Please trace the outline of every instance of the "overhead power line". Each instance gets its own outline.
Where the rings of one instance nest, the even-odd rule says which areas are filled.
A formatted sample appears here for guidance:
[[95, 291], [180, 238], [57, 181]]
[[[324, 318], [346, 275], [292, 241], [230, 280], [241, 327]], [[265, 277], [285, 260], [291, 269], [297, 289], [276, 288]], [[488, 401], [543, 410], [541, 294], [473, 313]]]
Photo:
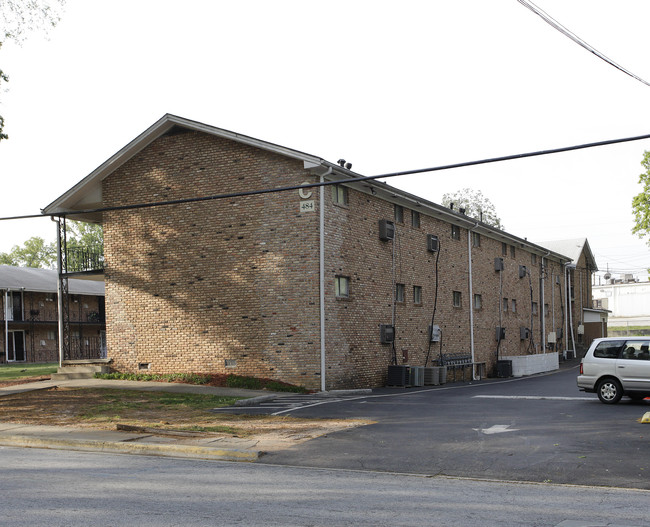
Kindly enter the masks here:
[[650, 87], [650, 83], [641, 78], [615, 62], [594, 48], [575, 34], [554, 19], [540, 8], [528, 0], [516, 0], [521, 4], [542, 18], [544, 21], [582, 47], [617, 69], [644, 84]]
[[6, 217], [0, 217], [0, 221], [27, 219], [43, 217], [62, 217], [123, 210], [129, 210], [163, 206], [184, 204], [223, 199], [227, 199], [321, 187], [337, 184], [362, 182], [408, 175], [446, 170], [540, 156], [579, 150], [646, 139], [650, 139], [650, 134], [610, 140], [558, 148], [504, 156], [419, 169], [409, 170], [378, 175], [353, 177], [340, 181], [336, 180], [307, 184], [230, 193], [199, 197], [119, 206], [86, 209], [46, 214], [36, 214]]

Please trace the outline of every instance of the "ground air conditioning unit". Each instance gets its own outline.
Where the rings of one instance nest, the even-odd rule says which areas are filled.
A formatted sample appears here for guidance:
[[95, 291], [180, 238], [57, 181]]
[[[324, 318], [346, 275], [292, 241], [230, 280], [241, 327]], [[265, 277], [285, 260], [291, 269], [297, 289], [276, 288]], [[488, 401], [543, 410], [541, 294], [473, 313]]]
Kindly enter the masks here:
[[411, 386], [418, 387], [424, 386], [424, 367], [414, 366], [410, 366], [410, 377], [411, 383], [410, 381]]
[[497, 378], [507, 378], [512, 377], [512, 360], [497, 360]]
[[424, 367], [424, 386], [439, 385], [440, 383], [440, 373], [441, 367]]
[[402, 365], [388, 365], [388, 372], [387, 385], [390, 386], [406, 387], [410, 386], [410, 366]]

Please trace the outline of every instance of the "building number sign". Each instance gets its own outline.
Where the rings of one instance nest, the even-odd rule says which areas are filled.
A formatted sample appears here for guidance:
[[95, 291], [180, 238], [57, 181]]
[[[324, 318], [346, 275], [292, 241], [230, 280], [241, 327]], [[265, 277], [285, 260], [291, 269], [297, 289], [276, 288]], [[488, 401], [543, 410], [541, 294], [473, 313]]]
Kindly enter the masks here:
[[[301, 197], [300, 206], [300, 213], [315, 212], [315, 204], [314, 200], [310, 200], [313, 194], [311, 187], [306, 189], [299, 189], [298, 192], [300, 199]], [[309, 181], [305, 181], [302, 185], [308, 185], [312, 183]]]

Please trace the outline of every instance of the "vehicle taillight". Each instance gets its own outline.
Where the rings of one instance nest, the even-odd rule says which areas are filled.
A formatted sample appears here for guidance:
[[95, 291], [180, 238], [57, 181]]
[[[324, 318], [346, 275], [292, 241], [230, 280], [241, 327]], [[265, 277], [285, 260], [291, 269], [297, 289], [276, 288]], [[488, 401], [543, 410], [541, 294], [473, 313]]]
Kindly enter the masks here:
[[583, 375], [584, 373], [583, 368], [583, 364], [581, 361], [580, 365], [580, 369], [579, 367], [580, 373], [580, 375]]

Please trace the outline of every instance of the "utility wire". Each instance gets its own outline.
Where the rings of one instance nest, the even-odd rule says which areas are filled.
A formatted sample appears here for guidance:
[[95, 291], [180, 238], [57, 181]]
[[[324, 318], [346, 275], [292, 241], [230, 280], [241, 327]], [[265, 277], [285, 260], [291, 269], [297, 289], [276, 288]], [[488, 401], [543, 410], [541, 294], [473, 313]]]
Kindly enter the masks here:
[[45, 217], [62, 217], [95, 213], [138, 209], [162, 206], [184, 204], [214, 200], [234, 198], [329, 186], [330, 185], [370, 181], [408, 175], [446, 170], [513, 160], [560, 153], [621, 143], [650, 139], [650, 134], [638, 136], [602, 141], [552, 149], [517, 154], [426, 168], [403, 171], [377, 175], [352, 177], [342, 180], [334, 180], [307, 184], [230, 193], [191, 198], [119, 206], [95, 208], [45, 214], [39, 214], [5, 217], [0, 217], [0, 221], [25, 219]]
[[528, 0], [516, 0], [521, 4], [542, 18], [546, 22], [554, 28], [582, 47], [617, 69], [635, 79], [650, 87], [650, 83], [639, 77], [625, 68], [621, 66], [594, 48], [554, 19], [540, 8]]

